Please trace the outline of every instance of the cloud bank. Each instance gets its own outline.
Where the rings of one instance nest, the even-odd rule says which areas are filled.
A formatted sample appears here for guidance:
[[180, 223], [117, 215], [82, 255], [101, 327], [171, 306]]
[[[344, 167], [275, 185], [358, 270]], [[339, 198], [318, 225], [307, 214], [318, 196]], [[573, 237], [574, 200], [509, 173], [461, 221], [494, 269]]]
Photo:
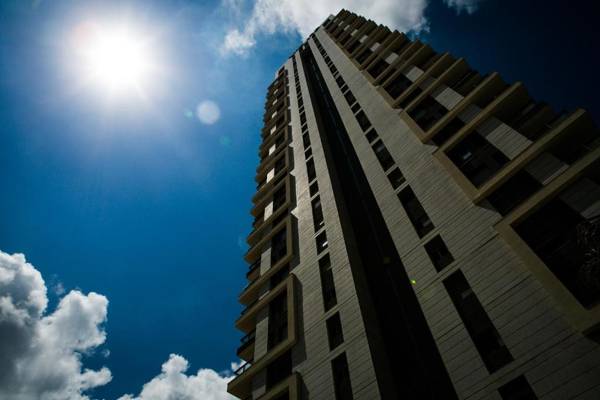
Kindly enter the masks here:
[[[380, 0], [376, 1], [354, 0], [333, 0], [316, 2], [311, 0], [257, 0], [254, 5], [249, 17], [240, 28], [230, 29], [226, 34], [221, 50], [223, 54], [230, 54], [245, 55], [256, 43], [257, 36], [263, 34], [272, 34], [277, 32], [292, 33], [297, 31], [304, 39], [331, 14], [337, 14], [343, 7], [375, 21], [401, 31], [413, 31], [418, 32], [427, 28], [427, 21], [424, 15], [424, 11], [427, 5], [427, 0]], [[226, 1], [223, 5], [230, 8], [241, 7], [239, 2]], [[240, 14], [239, 10], [231, 13]]]
[[[40, 272], [28, 262], [23, 254], [8, 254], [0, 251], [0, 400], [91, 400], [86, 391], [105, 385], [111, 381], [112, 375], [109, 369], [105, 367], [95, 370], [83, 367], [83, 355], [92, 355], [106, 340], [106, 333], [102, 327], [107, 320], [108, 298], [93, 292], [85, 294], [77, 290], [72, 290], [62, 297], [53, 312], [48, 312], [48, 290]], [[210, 369], [201, 369], [194, 375], [186, 375], [189, 364], [182, 356], [172, 354], [162, 366], [162, 372], [143, 386], [139, 396], [125, 395], [119, 400], [234, 400], [226, 391], [227, 382], [232, 379], [230, 372], [220, 373]], [[99, 352], [105, 357], [109, 356], [108, 348]], [[55, 293], [65, 293], [64, 289]]]

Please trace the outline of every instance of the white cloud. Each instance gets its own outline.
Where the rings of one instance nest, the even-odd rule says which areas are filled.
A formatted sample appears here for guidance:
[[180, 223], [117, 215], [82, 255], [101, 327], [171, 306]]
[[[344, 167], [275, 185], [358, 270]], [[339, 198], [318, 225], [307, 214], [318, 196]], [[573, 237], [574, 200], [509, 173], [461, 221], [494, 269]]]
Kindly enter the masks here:
[[237, 399], [226, 392], [227, 384], [232, 378], [232, 376], [220, 374], [211, 369], [201, 369], [194, 375], [186, 375], [189, 365], [188, 360], [176, 354], [171, 354], [169, 358], [162, 366], [162, 372], [144, 385], [140, 394], [136, 397], [129, 395], [122, 396], [119, 400], [225, 400], [233, 400]]
[[469, 14], [473, 14], [479, 8], [479, 4], [484, 0], [444, 0], [447, 6], [456, 10], [459, 15], [463, 11]]
[[209, 100], [204, 101], [200, 102], [196, 109], [196, 114], [198, 118], [202, 123], [210, 125], [215, 123], [219, 120], [220, 116], [220, 109], [218, 105], [214, 102]]
[[26, 261], [25, 257], [21, 254], [10, 255], [0, 251], [0, 366], [0, 398], [8, 400], [26, 400], [33, 399], [56, 400], [78, 400], [89, 399], [84, 393], [88, 389], [107, 384], [112, 378], [110, 371], [106, 367], [98, 370], [83, 369], [81, 356], [92, 352], [105, 341], [106, 337], [102, 324], [106, 321], [108, 301], [104, 296], [94, 293], [84, 294], [79, 291], [71, 291], [61, 299], [53, 313], [45, 313], [48, 302], [46, 285], [39, 271]]
[[[331, 14], [336, 14], [343, 8], [350, 10], [391, 28], [401, 31], [420, 31], [427, 28], [427, 21], [423, 14], [427, 4], [427, 0], [380, 0], [376, 1], [358, 0], [334, 0], [326, 1], [300, 0], [256, 0], [250, 16], [241, 28], [229, 30], [226, 35], [221, 50], [223, 54], [231, 53], [241, 55], [247, 54], [250, 49], [256, 44], [256, 37], [261, 34], [272, 34], [276, 32], [298, 32], [304, 39]], [[230, 3], [224, 2], [225, 6]]]
[[[108, 384], [112, 378], [110, 370], [106, 367], [96, 370], [84, 368], [81, 356], [93, 354], [106, 340], [106, 334], [102, 327], [107, 319], [108, 298], [92, 292], [86, 295], [75, 289], [63, 296], [53, 312], [47, 312], [48, 299], [47, 294], [48, 290], [40, 272], [20, 254], [11, 255], [0, 251], [0, 400], [90, 400], [85, 391]], [[201, 369], [194, 375], [187, 375], [188, 363], [182, 356], [172, 354], [162, 366], [162, 372], [144, 385], [138, 397], [123, 395], [120, 400], [235, 400], [226, 391], [227, 384], [232, 378], [231, 372], [219, 373], [211, 369]], [[106, 358], [111, 354], [107, 348], [98, 353]]]

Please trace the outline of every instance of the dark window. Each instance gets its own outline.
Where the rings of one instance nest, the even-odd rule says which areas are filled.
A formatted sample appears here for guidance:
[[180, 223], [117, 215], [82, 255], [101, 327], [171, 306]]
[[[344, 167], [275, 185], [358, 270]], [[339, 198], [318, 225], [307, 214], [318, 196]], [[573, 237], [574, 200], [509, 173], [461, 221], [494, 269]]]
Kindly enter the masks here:
[[348, 87], [345, 83], [340, 89], [342, 92], [343, 94], [348, 88]]
[[389, 65], [384, 59], [378, 61], [375, 65], [368, 70], [369, 74], [374, 78], [376, 78], [384, 71], [389, 67]]
[[454, 259], [440, 235], [437, 235], [432, 239], [424, 245], [426, 251], [434, 266], [438, 272], [454, 261]]
[[272, 289], [274, 288], [286, 278], [289, 274], [289, 264], [287, 264], [281, 268], [275, 273], [271, 276], [270, 281], [270, 288]]
[[431, 96], [428, 96], [411, 110], [408, 113], [412, 118], [424, 131], [428, 130], [446, 114], [449, 111]]
[[315, 169], [314, 160], [312, 159], [310, 159], [306, 162], [307, 168], [308, 181], [310, 182], [316, 178], [316, 173]]
[[315, 231], [317, 231], [324, 226], [324, 220], [321, 202], [319, 196], [318, 196], [313, 199], [311, 203], [312, 205], [312, 211], [313, 215], [314, 227]]
[[380, 140], [374, 143], [372, 147], [378, 160], [382, 167], [385, 172], [394, 165], [394, 161], [392, 157], [382, 141]]
[[344, 96], [348, 104], [349, 105], [351, 106], [356, 100], [356, 99], [351, 91], [347, 91]]
[[301, 124], [304, 124], [306, 121], [306, 116], [304, 112], [300, 113], [300, 120]]
[[360, 110], [360, 106], [358, 102], [354, 104], [351, 108], [352, 111], [355, 115], [357, 111]]
[[286, 187], [287, 186], [283, 185], [274, 193], [273, 198], [273, 211], [275, 211], [285, 203], [286, 199]]
[[303, 135], [308, 133], [308, 129], [307, 124], [305, 124], [301, 126], [301, 128]]
[[483, 77], [473, 70], [467, 70], [462, 76], [458, 76], [454, 81], [448, 83], [448, 86], [461, 95], [466, 96], [476, 87], [483, 81]]
[[316, 239], [317, 254], [321, 253], [323, 251], [328, 247], [328, 242], [326, 234], [326, 231], [322, 231], [321, 233], [317, 235]]
[[275, 264], [285, 256], [287, 252], [287, 239], [286, 228], [284, 227], [272, 237], [271, 242], [271, 266], [275, 265]]
[[399, 103], [399, 107], [403, 109], [406, 109], [412, 102], [414, 100], [422, 93], [422, 89], [421, 88], [417, 86]]
[[483, 361], [490, 373], [496, 371], [513, 360], [502, 339], [461, 271], [460, 270], [455, 272], [443, 281], [445, 287], [461, 318]]
[[371, 127], [371, 124], [368, 118], [365, 113], [361, 110], [356, 114], [356, 118], [362, 130], [365, 131], [370, 127]]
[[274, 166], [274, 174], [276, 175], [280, 172], [285, 168], [286, 161], [285, 156], [281, 156], [275, 163]]
[[592, 219], [587, 220], [562, 200], [560, 195], [551, 200], [529, 216], [521, 223], [515, 227], [516, 231], [553, 273], [584, 307], [590, 308], [600, 302], [600, 285], [598, 281], [598, 259], [591, 256], [600, 241], [600, 218], [597, 216]]
[[362, 64], [363, 63], [371, 56], [372, 52], [372, 50], [368, 48], [358, 55], [356, 59], [357, 59], [358, 63]]
[[509, 161], [506, 156], [477, 132], [473, 132], [464, 139], [451, 150], [448, 152], [448, 156], [455, 164], [475, 186], [480, 186], [488, 180], [494, 175]]
[[430, 219], [410, 187], [406, 187], [397, 195], [404, 208], [419, 237], [422, 237], [432, 230], [434, 227]]
[[309, 157], [312, 156], [312, 149], [313, 148], [309, 147], [308, 148], [305, 152], [305, 159], [311, 158]]
[[438, 146], [441, 146], [453, 136], [461, 129], [464, 127], [465, 123], [458, 117], [454, 117], [451, 121], [446, 124], [443, 128], [438, 131], [432, 139], [432, 142]]
[[342, 327], [339, 313], [334, 314], [334, 315], [327, 319], [326, 324], [327, 329], [329, 346], [330, 350], [334, 349], [344, 342]]
[[408, 79], [405, 75], [401, 74], [394, 78], [391, 82], [387, 84], [384, 88], [389, 95], [394, 99], [400, 96], [407, 88], [411, 86], [413, 82]]
[[272, 349], [287, 338], [288, 325], [287, 324], [287, 316], [288, 312], [287, 307], [287, 292], [283, 292], [276, 296], [269, 304], [268, 336], [268, 350]]
[[398, 167], [396, 167], [388, 174], [388, 178], [393, 188], [395, 189], [397, 188], [405, 182], [405, 179], [403, 175]]
[[272, 363], [268, 365], [266, 375], [266, 386], [267, 390], [269, 390], [292, 374], [292, 364], [291, 353], [289, 351], [285, 353]]
[[514, 175], [505, 182], [497, 189], [486, 198], [500, 214], [505, 215], [524, 201], [542, 187], [541, 183], [524, 170], [521, 170]]
[[370, 143], [377, 139], [378, 137], [378, 135], [375, 129], [373, 128], [372, 128], [366, 133], [366, 137], [369, 142]]
[[530, 386], [525, 377], [522, 375], [509, 382], [499, 388], [498, 391], [500, 395], [503, 400], [537, 400], [537, 397]]
[[572, 164], [582, 157], [596, 148], [600, 145], [600, 135], [598, 129], [593, 126], [586, 126], [585, 128], [581, 128], [566, 135], [565, 135], [552, 145], [551, 153], [567, 164]]
[[336, 79], [336, 83], [338, 84], [338, 87], [340, 87], [344, 85], [345, 83], [344, 79], [340, 76]]
[[328, 254], [327, 254], [319, 260], [319, 267], [321, 280], [322, 292], [324, 307], [325, 311], [327, 311], [337, 304], [337, 300], [332, 269], [330, 258]]
[[333, 377], [334, 383], [335, 395], [336, 400], [352, 400], [353, 398], [352, 390], [351, 385], [346, 354], [342, 353], [332, 360], [332, 367]]
[[350, 44], [347, 48], [348, 52], [351, 53], [360, 45], [360, 42], [357, 40], [356, 40]]
[[318, 191], [319, 190], [317, 181], [314, 181], [309, 187], [309, 192], [311, 197], [315, 195]]

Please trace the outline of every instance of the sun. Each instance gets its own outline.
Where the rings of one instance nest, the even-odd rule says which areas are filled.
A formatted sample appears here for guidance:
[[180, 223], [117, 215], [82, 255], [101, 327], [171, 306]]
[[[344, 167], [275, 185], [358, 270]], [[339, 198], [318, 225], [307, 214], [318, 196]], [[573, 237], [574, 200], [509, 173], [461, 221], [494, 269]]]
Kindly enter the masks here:
[[119, 26], [103, 25], [95, 23], [84, 23], [76, 31], [74, 43], [80, 69], [86, 83], [96, 86], [97, 88], [110, 94], [141, 93], [146, 89], [156, 68], [156, 62], [152, 49], [151, 42], [147, 36], [130, 26]]

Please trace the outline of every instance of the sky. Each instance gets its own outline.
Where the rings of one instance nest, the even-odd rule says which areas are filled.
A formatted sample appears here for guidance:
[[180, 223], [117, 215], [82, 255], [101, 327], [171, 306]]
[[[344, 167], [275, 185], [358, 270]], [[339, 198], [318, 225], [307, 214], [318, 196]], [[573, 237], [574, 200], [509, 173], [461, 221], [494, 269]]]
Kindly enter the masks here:
[[[251, 229], [250, 211], [265, 93], [277, 69], [321, 21], [344, 7], [431, 44], [434, 49], [460, 55], [481, 72], [499, 71], [507, 82], [523, 81], [534, 97], [561, 109], [586, 108], [600, 121], [600, 105], [592, 88], [600, 87], [595, 24], [599, 16], [590, 2], [491, 0], [335, 0], [317, 3], [308, 0], [136, 1], [0, 1], [0, 293], [0, 399], [230, 399], [224, 388], [239, 360], [234, 356], [241, 335], [232, 325], [242, 309], [236, 298], [245, 283], [245, 238]], [[147, 80], [121, 91], [89, 79], [89, 68], [80, 43], [90, 26], [109, 30], [124, 26], [136, 31], [153, 59]]]

